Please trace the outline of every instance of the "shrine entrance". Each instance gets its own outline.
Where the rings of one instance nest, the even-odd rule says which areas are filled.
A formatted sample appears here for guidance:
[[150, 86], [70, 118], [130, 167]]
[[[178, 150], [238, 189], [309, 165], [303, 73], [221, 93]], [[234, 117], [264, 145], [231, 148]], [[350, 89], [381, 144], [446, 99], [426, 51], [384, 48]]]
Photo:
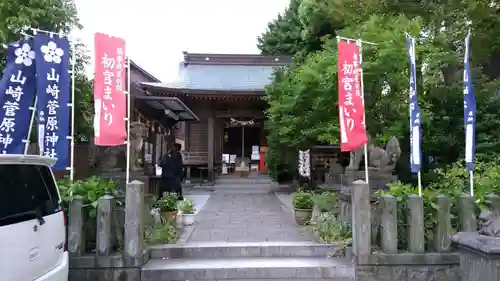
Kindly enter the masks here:
[[223, 138], [222, 147], [222, 159], [228, 168], [227, 173], [231, 173], [235, 171], [235, 168], [241, 166], [241, 161], [245, 161], [244, 165], [259, 171], [261, 152], [262, 145], [265, 145], [265, 136], [263, 131], [264, 123], [263, 119], [228, 118], [224, 120]]

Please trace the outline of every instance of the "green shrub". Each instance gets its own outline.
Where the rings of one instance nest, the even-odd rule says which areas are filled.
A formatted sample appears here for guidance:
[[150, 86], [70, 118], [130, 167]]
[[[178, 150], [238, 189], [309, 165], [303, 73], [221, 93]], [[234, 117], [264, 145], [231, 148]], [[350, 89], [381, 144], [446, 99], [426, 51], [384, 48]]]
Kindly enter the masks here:
[[178, 210], [178, 197], [176, 193], [172, 193], [164, 192], [162, 198], [158, 200], [158, 206], [160, 210], [160, 212], [170, 212]]
[[77, 196], [83, 197], [84, 203], [83, 207], [87, 215], [92, 218], [96, 218], [96, 210], [99, 198], [107, 194], [114, 196], [117, 204], [119, 205], [123, 205], [123, 203], [120, 199], [117, 188], [117, 182], [112, 180], [104, 179], [94, 176], [93, 176], [83, 180], [79, 180], [72, 183], [67, 177], [57, 181], [58, 186], [64, 208], [68, 208], [70, 202]]
[[145, 240], [146, 244], [150, 245], [163, 244], [172, 244], [176, 243], [179, 237], [179, 233], [174, 224], [175, 222], [170, 221], [162, 219], [162, 222], [154, 225], [145, 229]]
[[316, 206], [320, 212], [329, 212], [338, 208], [339, 206], [339, 198], [337, 194], [338, 193], [326, 191], [322, 193], [314, 195], [314, 201]]
[[316, 237], [320, 243], [331, 244], [335, 244], [337, 245], [335, 253], [332, 253], [333, 256], [344, 256], [346, 248], [352, 246], [352, 230], [351, 225], [347, 222], [341, 222], [336, 219], [335, 215], [326, 213], [319, 216], [311, 222], [310, 228], [313, 233]]
[[310, 192], [305, 191], [301, 190], [295, 191], [297, 192], [292, 193], [292, 201], [293, 207], [294, 209], [303, 210], [312, 210], [314, 205], [314, 195]]
[[[432, 250], [433, 235], [437, 225], [437, 197], [441, 195], [450, 198], [451, 202], [451, 233], [458, 231], [460, 227], [458, 204], [459, 197], [463, 194], [470, 194], [469, 175], [462, 163], [458, 162], [448, 167], [432, 170], [434, 180], [429, 185], [423, 188], [424, 224], [425, 237], [427, 250]], [[474, 193], [477, 216], [481, 210], [488, 210], [490, 202], [486, 199], [488, 194], [500, 195], [500, 167], [497, 160], [491, 161], [487, 162], [477, 161], [474, 173]], [[399, 183], [390, 183], [387, 191], [378, 191], [378, 195], [382, 195], [386, 194], [394, 196], [398, 202], [398, 240], [400, 249], [407, 249], [407, 200], [409, 195], [418, 194], [418, 189], [410, 185]]]
[[181, 202], [180, 202], [179, 206], [180, 212], [181, 210], [183, 214], [193, 214], [197, 211], [196, 210], [194, 206], [194, 202], [193, 201], [189, 199], [186, 199]]

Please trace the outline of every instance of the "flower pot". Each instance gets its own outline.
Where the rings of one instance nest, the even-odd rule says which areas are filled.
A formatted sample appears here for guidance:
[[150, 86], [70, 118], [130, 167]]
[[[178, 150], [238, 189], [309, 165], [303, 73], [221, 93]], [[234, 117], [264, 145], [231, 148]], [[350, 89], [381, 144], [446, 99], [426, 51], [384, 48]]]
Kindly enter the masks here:
[[306, 225], [311, 220], [313, 211], [311, 209], [307, 210], [301, 209], [294, 209], [294, 214], [296, 223], [299, 225]]
[[184, 222], [184, 217], [182, 212], [180, 211], [179, 211], [176, 217], [176, 228], [178, 229], [182, 229], [184, 225], [183, 220]]
[[186, 226], [193, 225], [196, 221], [196, 214], [184, 214], [182, 215], [183, 219], [183, 224]]
[[161, 215], [164, 220], [171, 221], [176, 221], [178, 211], [176, 210], [172, 211], [170, 211], [162, 212]]

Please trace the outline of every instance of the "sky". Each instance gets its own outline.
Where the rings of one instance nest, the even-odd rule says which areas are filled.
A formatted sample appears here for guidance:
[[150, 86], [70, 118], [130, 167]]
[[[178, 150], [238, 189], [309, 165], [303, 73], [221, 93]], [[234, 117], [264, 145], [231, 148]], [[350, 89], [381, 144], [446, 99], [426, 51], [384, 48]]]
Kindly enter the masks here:
[[[179, 63], [183, 60], [183, 51], [195, 53], [236, 53], [249, 54], [258, 53], [257, 45], [257, 37], [266, 30], [267, 24], [286, 8], [290, 0], [143, 0], [135, 1], [113, 0], [75, 0], [81, 22], [84, 27], [82, 31], [75, 31], [74, 35], [87, 45], [93, 60], [93, 34], [97, 31], [125, 39], [127, 51], [134, 62], [163, 82], [176, 81]], [[88, 73], [92, 72], [91, 66]]]

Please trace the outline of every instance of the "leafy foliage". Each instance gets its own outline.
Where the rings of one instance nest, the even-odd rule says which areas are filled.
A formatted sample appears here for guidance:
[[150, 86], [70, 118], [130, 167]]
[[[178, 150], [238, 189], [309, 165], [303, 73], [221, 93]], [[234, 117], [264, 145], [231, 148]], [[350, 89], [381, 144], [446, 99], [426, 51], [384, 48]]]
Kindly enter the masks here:
[[[437, 201], [438, 196], [445, 196], [451, 199], [451, 232], [455, 232], [460, 228], [458, 203], [459, 197], [463, 194], [469, 194], [468, 176], [467, 172], [461, 163], [456, 163], [446, 168], [438, 168], [433, 171], [436, 175], [433, 181], [424, 189], [422, 194], [424, 210], [424, 228], [427, 248], [432, 250], [432, 245], [434, 232], [437, 226], [437, 212], [439, 208]], [[478, 215], [480, 211], [489, 209], [490, 205], [488, 198], [488, 194], [500, 195], [500, 169], [497, 158], [495, 161], [479, 162], [476, 168], [474, 179], [475, 198], [476, 210]], [[408, 223], [406, 219], [408, 213], [407, 204], [409, 195], [419, 194], [416, 188], [408, 184], [394, 183], [389, 185], [388, 191], [379, 191], [378, 195], [392, 195], [397, 199], [398, 205], [398, 240], [400, 249], [407, 249], [407, 240], [408, 234], [407, 229]]]
[[314, 205], [314, 196], [311, 192], [299, 190], [292, 194], [292, 204], [294, 209], [299, 210], [312, 210]]
[[[422, 145], [425, 171], [454, 163], [464, 155], [463, 110], [463, 67], [464, 39], [468, 29], [472, 30], [472, 59], [471, 64], [477, 102], [477, 153], [499, 153], [500, 142], [490, 133], [498, 129], [498, 93], [500, 72], [493, 65], [500, 63], [500, 36], [499, 4], [489, 1], [477, 1], [472, 4], [468, 1], [443, 2], [439, 1], [411, 2], [372, 0], [365, 1], [339, 0], [303, 0], [293, 1], [283, 15], [269, 24], [267, 31], [259, 38], [259, 47], [263, 53], [286, 53], [294, 56], [294, 63], [288, 67], [277, 70], [270, 85], [266, 89], [266, 100], [269, 104], [267, 115], [269, 154], [268, 161], [276, 161], [279, 165], [269, 162], [272, 176], [280, 173], [276, 169], [285, 166], [296, 150], [320, 143], [325, 144], [338, 144], [337, 63], [336, 36], [359, 38], [376, 44], [363, 44], [363, 74], [367, 128], [376, 143], [383, 143], [391, 136], [399, 137], [404, 157], [400, 160], [407, 165], [409, 156], [408, 126], [408, 111], [409, 65], [404, 36], [405, 32], [417, 38], [417, 87], [422, 114]], [[408, 183], [412, 178], [400, 174], [400, 178]], [[431, 174], [423, 176], [426, 183], [433, 179]], [[426, 163], [429, 156], [433, 158], [433, 163]], [[406, 172], [409, 167], [399, 167]]]
[[337, 194], [338, 193], [326, 191], [320, 194], [315, 194], [314, 199], [315, 205], [320, 212], [330, 212], [338, 208], [339, 208], [339, 198]]
[[196, 211], [193, 200], [189, 199], [184, 199], [183, 201], [179, 203], [179, 210], [184, 214], [194, 214]]
[[95, 176], [92, 176], [87, 179], [71, 182], [68, 178], [64, 178], [58, 181], [57, 183], [62, 200], [64, 206], [67, 208], [71, 202], [77, 197], [83, 198], [84, 210], [88, 217], [92, 218], [96, 218], [96, 211], [99, 198], [107, 194], [114, 197], [118, 205], [123, 205], [123, 203], [120, 199], [117, 188], [117, 183], [111, 180], [101, 179]]
[[329, 213], [325, 213], [315, 219], [311, 223], [309, 227], [320, 243], [331, 244], [336, 244], [335, 250], [332, 254], [332, 256], [344, 256], [346, 248], [352, 246], [352, 230], [351, 225], [347, 222], [338, 221], [334, 214]]
[[171, 220], [166, 220], [162, 218], [162, 222], [145, 228], [145, 240], [146, 244], [150, 245], [167, 244], [175, 244], [179, 238], [180, 234], [174, 224], [175, 222], [169, 221]]
[[[16, 1], [0, 0], [0, 44], [6, 44], [18, 40], [23, 36], [20, 31], [27, 27], [35, 28], [57, 32], [62, 32], [67, 33], [76, 28], [81, 28], [77, 14], [76, 8], [73, 0], [22, 0]], [[89, 61], [86, 47], [82, 44], [77, 44], [75, 72], [76, 77], [75, 84], [75, 115], [79, 119], [75, 124], [75, 140], [80, 141], [88, 141], [91, 134], [93, 113], [92, 86], [92, 82], [85, 74], [85, 68]], [[0, 47], [0, 69], [4, 69], [6, 61], [6, 49]], [[34, 133], [31, 140], [36, 141]]]
[[178, 197], [176, 193], [174, 193], [164, 192], [162, 198], [157, 201], [159, 202], [157, 202], [160, 212], [166, 212], [177, 211], [178, 209]]
[[279, 14], [277, 19], [269, 23], [267, 30], [262, 36], [258, 38], [258, 46], [262, 53], [273, 55], [277, 54], [288, 55], [293, 55], [305, 47], [306, 43], [302, 38], [300, 24], [298, 17], [298, 10], [301, 0], [291, 0], [290, 6], [281, 14]]

